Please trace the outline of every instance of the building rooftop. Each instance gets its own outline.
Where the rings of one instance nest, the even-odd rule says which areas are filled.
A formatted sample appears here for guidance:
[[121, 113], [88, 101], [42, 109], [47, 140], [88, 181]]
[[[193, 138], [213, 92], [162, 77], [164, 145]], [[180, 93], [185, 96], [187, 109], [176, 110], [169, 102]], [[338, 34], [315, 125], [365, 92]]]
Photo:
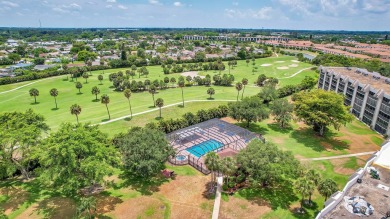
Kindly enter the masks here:
[[329, 70], [333, 70], [336, 74], [338, 73], [342, 76], [347, 76], [351, 79], [354, 80], [358, 80], [360, 84], [368, 85], [368, 84], [377, 91], [381, 90], [385, 91], [389, 96], [390, 94], [390, 78], [385, 77], [376, 72], [370, 72], [365, 69], [363, 69], [352, 67], [351, 68], [347, 67], [322, 67], [325, 69]]

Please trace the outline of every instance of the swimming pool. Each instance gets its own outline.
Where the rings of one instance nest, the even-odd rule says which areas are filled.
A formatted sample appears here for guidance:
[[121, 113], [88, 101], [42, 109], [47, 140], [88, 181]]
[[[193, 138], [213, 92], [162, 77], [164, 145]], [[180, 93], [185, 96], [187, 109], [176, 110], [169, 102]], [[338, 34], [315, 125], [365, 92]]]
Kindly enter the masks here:
[[223, 146], [223, 143], [220, 142], [213, 139], [211, 139], [198, 144], [186, 149], [186, 151], [187, 151], [193, 155], [198, 158], [211, 151], [213, 151]]

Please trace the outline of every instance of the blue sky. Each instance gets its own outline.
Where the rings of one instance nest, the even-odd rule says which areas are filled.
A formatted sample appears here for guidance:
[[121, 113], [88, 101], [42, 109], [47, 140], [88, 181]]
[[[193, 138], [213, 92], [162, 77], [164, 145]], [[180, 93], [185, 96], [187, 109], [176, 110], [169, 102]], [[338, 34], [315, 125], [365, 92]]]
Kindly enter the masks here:
[[375, 30], [390, 31], [390, 0], [232, 0], [110, 0], [0, 0], [0, 26], [13, 27], [38, 27], [40, 19], [43, 27], [192, 27], [245, 28], [286, 29], [344, 30]]

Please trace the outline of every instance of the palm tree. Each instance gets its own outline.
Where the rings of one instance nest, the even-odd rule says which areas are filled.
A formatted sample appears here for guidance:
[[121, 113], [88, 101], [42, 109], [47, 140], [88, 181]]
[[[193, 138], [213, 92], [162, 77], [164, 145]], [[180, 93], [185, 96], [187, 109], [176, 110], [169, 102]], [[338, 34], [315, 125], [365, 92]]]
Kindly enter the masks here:
[[185, 85], [185, 84], [184, 80], [180, 80], [178, 81], [178, 85], [181, 89], [182, 93], [182, 105], [184, 108], [184, 97], [183, 88]]
[[221, 170], [224, 175], [227, 176], [226, 178], [226, 182], [228, 185], [229, 181], [228, 183], [229, 176], [230, 176], [235, 173], [237, 169], [237, 165], [236, 160], [231, 157], [226, 157], [221, 160]]
[[78, 115], [80, 114], [82, 109], [81, 108], [79, 105], [75, 104], [74, 104], [70, 107], [70, 111], [72, 115], [76, 115], [77, 124], [78, 123], [79, 123], [78, 119]]
[[322, 181], [319, 184], [317, 190], [318, 188], [319, 193], [325, 197], [325, 201], [326, 201], [328, 197], [337, 191], [337, 186], [336, 182], [331, 179], [326, 179]]
[[156, 88], [153, 84], [151, 85], [150, 85], [149, 89], [149, 93], [152, 94], [153, 102], [154, 106], [153, 104], [154, 108], [156, 106], [155, 103], [154, 96], [156, 92]]
[[90, 72], [90, 75], [92, 75], [91, 70], [92, 70], [91, 65], [92, 67], [92, 61], [90, 60], [88, 60], [87, 63], [86, 63]]
[[106, 94], [105, 94], [101, 96], [101, 103], [106, 105], [106, 108], [108, 113], [109, 119], [107, 120], [110, 120], [110, 113], [108, 107], [109, 102], [110, 104], [110, 99], [108, 95]]
[[80, 91], [78, 92], [81, 93], [81, 90], [80, 90], [83, 86], [81, 82], [76, 82], [76, 86], [75, 84], [76, 88]]
[[302, 178], [298, 178], [294, 183], [294, 187], [296, 191], [302, 195], [302, 198], [300, 203], [300, 207], [301, 211], [303, 211], [303, 207], [304, 197], [307, 195], [309, 195], [310, 188], [310, 184], [308, 179], [304, 177], [300, 177]]
[[92, 89], [91, 93], [94, 95], [95, 95], [95, 100], [98, 100], [97, 97], [98, 94], [100, 94], [100, 89], [96, 86], [95, 85]]
[[214, 181], [215, 177], [215, 171], [218, 171], [220, 166], [220, 159], [218, 155], [214, 152], [210, 152], [206, 154], [205, 160], [205, 164], [207, 168], [211, 171], [211, 188], [209, 189], [213, 188]]
[[56, 88], [52, 88], [50, 91], [50, 94], [53, 98], [54, 96], [55, 101], [56, 109], [58, 109], [57, 105], [56, 98], [58, 95], [58, 90]]
[[[311, 181], [314, 186], [318, 187], [320, 181], [320, 177], [321, 177], [318, 171], [314, 170], [315, 169], [310, 169], [310, 171], [309, 169], [305, 175], [307, 178], [307, 179]], [[311, 201], [311, 197], [314, 191], [314, 187], [313, 190], [309, 192], [309, 204], [313, 203]]]
[[238, 102], [239, 93], [242, 89], [243, 88], [243, 84], [241, 82], [237, 82], [239, 83], [236, 83], [235, 87], [238, 92], [237, 96], [237, 100]]
[[211, 95], [210, 96], [210, 99], [213, 97], [211, 96], [215, 94], [215, 92], [214, 88], [210, 88], [207, 90], [207, 94]]
[[94, 218], [94, 215], [96, 211], [96, 198], [92, 196], [90, 197], [82, 198], [81, 197], [80, 202], [77, 208], [77, 213], [78, 217], [80, 217], [82, 213], [87, 212], [88, 216], [89, 219]]
[[250, 61], [247, 57], [246, 62], [248, 68], [248, 65]]
[[34, 102], [36, 105], [37, 101], [36, 103], [36, 97], [39, 96], [39, 91], [35, 88], [31, 88], [29, 91], [30, 96], [33, 96], [34, 98]]
[[87, 81], [89, 77], [89, 74], [86, 72], [84, 72], [82, 76], [86, 81], [85, 83], [89, 83]]
[[240, 99], [243, 99], [243, 97], [246, 85], [248, 84], [248, 79], [247, 78], [243, 78], [242, 81], [243, 87], [242, 98]]
[[124, 91], [124, 95], [128, 100], [130, 110], [131, 116], [132, 119], [132, 110], [130, 100], [131, 94], [131, 90], [129, 89], [125, 89]]
[[98, 79], [100, 82], [101, 85], [102, 83], [103, 77], [104, 76], [100, 74], [99, 76], [98, 74]]
[[160, 114], [160, 118], [162, 118], [161, 115], [161, 109], [164, 105], [164, 100], [162, 98], [158, 98], [156, 101], [155, 106], [156, 104], [158, 108], [159, 107]]
[[64, 72], [66, 72], [67, 79], [65, 80], [68, 80], [68, 70], [67, 72], [68, 68], [67, 64], [62, 64], [62, 68]]

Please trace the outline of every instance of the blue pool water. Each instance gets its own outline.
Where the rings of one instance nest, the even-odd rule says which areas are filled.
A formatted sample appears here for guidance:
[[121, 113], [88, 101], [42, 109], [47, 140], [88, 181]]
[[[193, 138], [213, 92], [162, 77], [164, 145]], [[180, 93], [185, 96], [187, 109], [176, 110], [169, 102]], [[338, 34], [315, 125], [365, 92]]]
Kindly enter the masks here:
[[196, 157], [200, 157], [211, 151], [213, 151], [223, 146], [223, 143], [220, 142], [215, 140], [211, 139], [198, 144], [186, 149], [186, 151], [187, 151]]

